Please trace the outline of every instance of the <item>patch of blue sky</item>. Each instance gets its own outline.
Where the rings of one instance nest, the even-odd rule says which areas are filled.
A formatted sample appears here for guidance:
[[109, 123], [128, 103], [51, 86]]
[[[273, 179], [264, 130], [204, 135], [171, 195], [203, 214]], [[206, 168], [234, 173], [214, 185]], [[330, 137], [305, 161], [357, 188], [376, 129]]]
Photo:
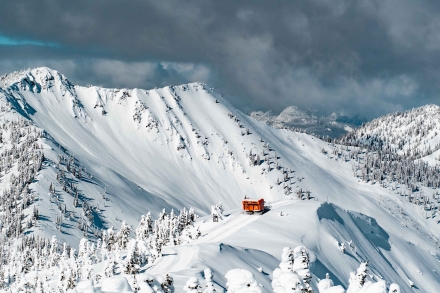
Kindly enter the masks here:
[[4, 35], [0, 34], [0, 46], [10, 46], [27, 45], [42, 46], [59, 47], [59, 45], [55, 43], [38, 41], [29, 39], [12, 38]]

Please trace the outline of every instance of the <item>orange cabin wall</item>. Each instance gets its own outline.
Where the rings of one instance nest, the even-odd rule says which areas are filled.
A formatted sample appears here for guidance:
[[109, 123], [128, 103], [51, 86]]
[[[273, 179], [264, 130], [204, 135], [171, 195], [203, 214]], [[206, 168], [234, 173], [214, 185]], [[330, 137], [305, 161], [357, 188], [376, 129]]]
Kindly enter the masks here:
[[245, 211], [260, 211], [264, 210], [264, 199], [259, 199], [261, 200], [243, 200], [242, 203], [242, 209]]

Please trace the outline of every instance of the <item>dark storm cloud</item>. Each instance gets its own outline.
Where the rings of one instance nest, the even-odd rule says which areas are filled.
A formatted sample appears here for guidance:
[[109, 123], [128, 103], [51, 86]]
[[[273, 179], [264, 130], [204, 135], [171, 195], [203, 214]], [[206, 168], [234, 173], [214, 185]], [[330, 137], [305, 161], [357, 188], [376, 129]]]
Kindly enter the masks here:
[[436, 1], [389, 0], [373, 1], [312, 0], [308, 1], [105, 1], [18, 1], [4, 1], [0, 13], [0, 35], [18, 40], [29, 40], [43, 44], [58, 44], [58, 47], [32, 46], [32, 42], [22, 46], [0, 46], [0, 71], [44, 64], [56, 68], [75, 81], [110, 86], [135, 87], [151, 87], [174, 83], [197, 81], [207, 82], [233, 97], [230, 102], [244, 110], [265, 109], [279, 110], [291, 104], [320, 111], [342, 111], [348, 114], [360, 113], [370, 117], [427, 103], [438, 103], [439, 92], [440, 30], [440, 3]]

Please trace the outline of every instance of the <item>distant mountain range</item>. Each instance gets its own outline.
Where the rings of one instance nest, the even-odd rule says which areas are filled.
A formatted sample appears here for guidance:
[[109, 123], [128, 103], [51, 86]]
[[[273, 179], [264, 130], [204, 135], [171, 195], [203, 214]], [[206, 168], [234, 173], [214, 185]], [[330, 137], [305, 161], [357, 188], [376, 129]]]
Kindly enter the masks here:
[[367, 121], [367, 119], [358, 115], [352, 117], [342, 116], [338, 116], [335, 114], [323, 117], [317, 117], [299, 109], [295, 106], [290, 106], [285, 109], [278, 115], [272, 111], [264, 112], [260, 111], [252, 112], [250, 116], [260, 121], [262, 121], [276, 128], [285, 129], [289, 129], [322, 137], [336, 138], [342, 136], [356, 127]]

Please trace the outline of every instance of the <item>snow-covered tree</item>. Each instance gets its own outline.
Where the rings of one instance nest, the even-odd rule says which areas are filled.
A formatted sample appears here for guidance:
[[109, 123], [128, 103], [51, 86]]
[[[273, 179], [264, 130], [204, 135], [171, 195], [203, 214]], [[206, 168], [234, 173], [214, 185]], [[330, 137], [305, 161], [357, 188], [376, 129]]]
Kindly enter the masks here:
[[326, 290], [334, 286], [334, 284], [332, 280], [331, 280], [329, 275], [327, 272], [326, 277], [326, 278], [319, 281], [318, 284], [319, 293], [324, 293], [325, 291]]
[[199, 281], [197, 277], [192, 277], [189, 279], [188, 280], [183, 288], [184, 291], [188, 293], [201, 293], [201, 285], [200, 287]]
[[220, 203], [211, 206], [211, 218], [213, 222], [218, 222], [219, 220], [223, 220], [223, 211], [222, 204]]
[[166, 274], [165, 278], [161, 284], [161, 287], [164, 293], [173, 293], [174, 291], [174, 281], [172, 276], [168, 274]]
[[138, 292], [139, 292], [141, 288], [140, 287], [137, 281], [136, 274], [133, 275], [133, 280], [132, 284], [133, 292], [137, 293]]
[[274, 270], [273, 275], [272, 287], [275, 293], [295, 292], [308, 292], [312, 293], [313, 291], [309, 283], [308, 283], [311, 278], [309, 267], [309, 251], [303, 246], [299, 246], [294, 249], [287, 247], [284, 248], [281, 256], [281, 262], [278, 268]]
[[[350, 272], [349, 286], [346, 293], [387, 293], [386, 287], [386, 283], [384, 280], [380, 280], [374, 283], [366, 280], [367, 276], [368, 262], [360, 263], [360, 267], [354, 272]], [[401, 290], [397, 285], [393, 284], [393, 290]]]
[[366, 282], [363, 286], [358, 292], [361, 293], [387, 293], [387, 291], [386, 282], [383, 280], [379, 280], [379, 281], [374, 283], [370, 281], [366, 281]]
[[205, 287], [206, 287], [203, 293], [212, 293], [216, 292], [216, 289], [214, 288], [214, 284], [212, 280], [213, 276], [213, 273], [211, 269], [210, 268], [206, 268], [204, 271], [204, 275], [206, 284]]
[[333, 282], [330, 278], [329, 274], [327, 272], [326, 277], [326, 278], [319, 281], [318, 283], [318, 287], [319, 293], [345, 293], [345, 291], [343, 287], [339, 285], [335, 287]]
[[289, 247], [285, 247], [282, 252], [281, 258], [281, 262], [279, 266], [282, 272], [293, 272], [294, 256], [294, 254], [293, 250]]
[[225, 276], [227, 280], [226, 287], [227, 285], [227, 293], [263, 293], [260, 287], [254, 278], [254, 275], [249, 271], [242, 269], [233, 269], [228, 271]]
[[88, 242], [86, 238], [82, 238], [80, 241], [78, 251], [78, 258], [82, 260], [83, 258], [87, 258], [88, 256], [87, 242]]
[[367, 276], [367, 272], [368, 262], [363, 262], [355, 272], [350, 272], [349, 285], [347, 291], [347, 293], [360, 293], [360, 291], [364, 285], [366, 281]]
[[66, 276], [65, 275], [65, 271], [62, 270], [59, 275], [58, 281], [57, 283], [57, 287], [60, 292], [64, 292], [67, 284]]
[[74, 273], [70, 270], [68, 270], [66, 275], [65, 290], [67, 291], [69, 289], [74, 289], [76, 286], [76, 278], [75, 273]]
[[139, 258], [137, 248], [137, 239], [133, 239], [129, 242], [127, 254], [125, 261], [124, 269], [124, 273], [129, 274], [134, 274], [138, 273], [139, 269], [139, 263], [140, 265]]
[[106, 260], [104, 268], [104, 275], [109, 278], [114, 276], [116, 272], [116, 262], [111, 258], [110, 258]]
[[391, 284], [389, 289], [389, 293], [401, 293], [400, 286], [394, 283], [392, 284]]
[[283, 272], [278, 268], [273, 271], [273, 278], [272, 285], [274, 293], [302, 293], [307, 292], [306, 286], [303, 281], [301, 277], [297, 273], [291, 272]]
[[293, 266], [292, 268], [294, 272], [300, 275], [303, 280], [306, 286], [307, 292], [313, 292], [310, 283], [311, 278], [311, 274], [309, 269], [310, 263], [309, 251], [308, 250], [305, 246], [297, 246], [293, 251], [293, 255], [294, 259]]
[[117, 238], [120, 249], [126, 249], [129, 240], [130, 234], [130, 228], [126, 222], [124, 220], [121, 225], [121, 227], [117, 235]]

